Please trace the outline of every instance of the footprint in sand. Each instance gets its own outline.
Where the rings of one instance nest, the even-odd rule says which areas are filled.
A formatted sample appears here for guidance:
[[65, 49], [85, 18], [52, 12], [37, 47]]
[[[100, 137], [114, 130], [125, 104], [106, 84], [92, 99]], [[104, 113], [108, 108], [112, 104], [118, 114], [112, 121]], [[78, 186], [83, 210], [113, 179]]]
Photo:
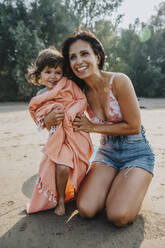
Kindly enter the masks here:
[[0, 207], [12, 206], [14, 203], [14, 201], [8, 201], [3, 203], [0, 205]]
[[23, 222], [20, 227], [19, 230], [20, 232], [25, 231], [27, 227], [27, 223], [25, 222]]

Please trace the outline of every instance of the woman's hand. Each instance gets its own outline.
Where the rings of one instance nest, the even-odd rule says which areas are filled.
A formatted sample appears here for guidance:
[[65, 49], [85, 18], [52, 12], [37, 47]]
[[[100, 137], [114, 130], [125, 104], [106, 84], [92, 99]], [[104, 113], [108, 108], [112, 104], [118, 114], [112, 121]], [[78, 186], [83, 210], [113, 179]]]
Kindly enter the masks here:
[[51, 126], [55, 126], [60, 124], [64, 119], [64, 112], [61, 110], [53, 110], [49, 113], [48, 114], [44, 119], [44, 122], [47, 129], [50, 130]]
[[74, 131], [78, 131], [93, 132], [94, 130], [94, 125], [84, 114], [83, 116], [77, 115], [74, 120], [73, 123], [73, 124]]

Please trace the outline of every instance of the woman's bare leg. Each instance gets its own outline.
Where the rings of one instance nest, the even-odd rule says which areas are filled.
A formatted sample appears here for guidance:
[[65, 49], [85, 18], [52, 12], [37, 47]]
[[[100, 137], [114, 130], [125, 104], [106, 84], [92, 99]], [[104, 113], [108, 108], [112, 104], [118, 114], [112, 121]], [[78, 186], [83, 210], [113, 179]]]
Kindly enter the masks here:
[[94, 167], [90, 170], [88, 174], [85, 178], [80, 187], [78, 194], [77, 201], [77, 205], [79, 212], [79, 213], [82, 217], [91, 218], [95, 215], [100, 211], [101, 211], [105, 204], [105, 200], [110, 187], [113, 181], [116, 174], [116, 170], [112, 167], [108, 166], [103, 163], [97, 162]]
[[152, 174], [145, 170], [140, 168], [134, 167], [130, 167], [132, 168], [125, 169], [120, 172], [119, 173], [114, 180], [106, 201], [106, 207], [107, 215], [108, 219], [116, 225], [119, 226], [123, 226], [127, 224], [132, 222], [135, 218], [140, 210], [141, 206], [150, 183], [152, 178]]
[[65, 206], [64, 202], [65, 198], [65, 191], [69, 175], [69, 167], [68, 167], [64, 165], [58, 165], [57, 163], [56, 167], [55, 171], [56, 171], [55, 175], [56, 179], [56, 186], [58, 194], [58, 203], [56, 208], [54, 212], [55, 214], [60, 215], [60, 216], [65, 214]]

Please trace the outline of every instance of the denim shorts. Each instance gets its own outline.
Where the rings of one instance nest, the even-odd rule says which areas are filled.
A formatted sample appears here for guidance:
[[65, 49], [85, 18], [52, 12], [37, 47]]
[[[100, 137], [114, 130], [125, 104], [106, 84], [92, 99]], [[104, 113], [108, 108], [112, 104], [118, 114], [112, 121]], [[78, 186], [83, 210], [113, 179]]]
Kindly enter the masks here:
[[125, 168], [134, 167], [138, 167], [144, 169], [153, 174], [154, 163], [155, 157], [149, 144], [149, 143], [146, 138], [145, 133], [144, 127], [142, 125], [141, 130], [141, 132], [137, 135], [116, 136], [102, 135], [100, 141], [100, 146], [97, 152], [93, 161], [94, 162], [101, 162], [116, 169], [120, 171]]

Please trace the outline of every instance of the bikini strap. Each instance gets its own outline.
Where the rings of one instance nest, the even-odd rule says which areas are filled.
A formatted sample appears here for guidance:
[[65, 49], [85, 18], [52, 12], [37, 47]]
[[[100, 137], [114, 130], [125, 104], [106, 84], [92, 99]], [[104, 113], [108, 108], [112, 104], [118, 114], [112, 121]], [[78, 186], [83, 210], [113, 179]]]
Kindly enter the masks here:
[[110, 86], [111, 86], [114, 78], [116, 74], [114, 73], [111, 77], [110, 82]]

